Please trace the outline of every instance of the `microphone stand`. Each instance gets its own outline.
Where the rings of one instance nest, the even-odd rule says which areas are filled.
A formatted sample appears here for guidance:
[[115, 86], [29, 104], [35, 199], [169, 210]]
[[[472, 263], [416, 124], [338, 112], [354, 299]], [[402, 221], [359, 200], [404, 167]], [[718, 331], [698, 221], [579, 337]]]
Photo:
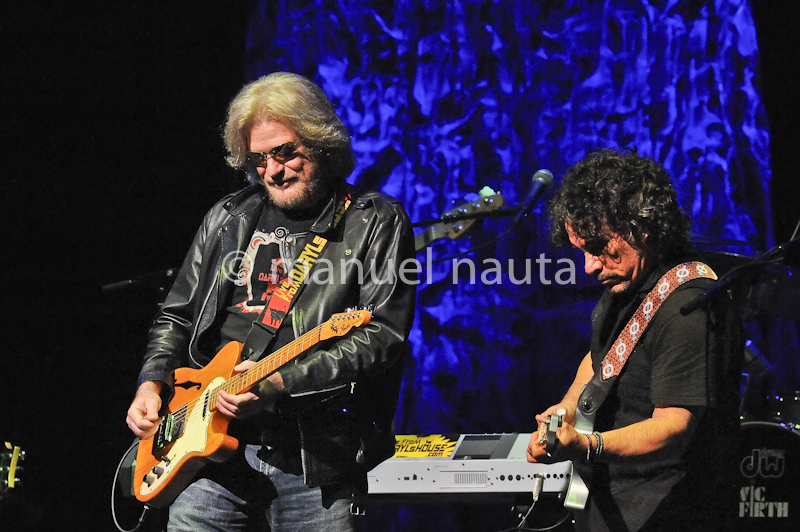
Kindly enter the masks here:
[[714, 286], [698, 296], [680, 309], [681, 315], [687, 315], [697, 309], [706, 305], [715, 297], [721, 293], [725, 293], [736, 283], [752, 274], [762, 271], [767, 265], [775, 263], [785, 259], [789, 251], [800, 244], [800, 236], [797, 236], [788, 242], [775, 247], [755, 258], [750, 262], [734, 268], [724, 274]]
[[166, 270], [144, 274], [134, 278], [115, 282], [104, 285], [101, 288], [103, 294], [108, 295], [119, 292], [126, 291], [136, 288], [150, 288], [163, 289], [166, 281], [173, 282], [179, 268], [171, 268]]

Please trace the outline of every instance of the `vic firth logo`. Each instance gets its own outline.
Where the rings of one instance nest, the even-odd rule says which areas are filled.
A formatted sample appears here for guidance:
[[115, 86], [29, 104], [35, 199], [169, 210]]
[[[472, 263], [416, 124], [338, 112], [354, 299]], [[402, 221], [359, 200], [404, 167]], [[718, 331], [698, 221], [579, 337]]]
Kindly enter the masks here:
[[746, 478], [752, 478], [759, 476], [766, 478], [779, 478], [783, 476], [785, 464], [785, 450], [779, 450], [762, 448], [760, 449], [753, 449], [750, 456], [746, 456], [742, 461], [740, 466], [741, 472]]
[[781, 501], [767, 501], [766, 487], [748, 486], [740, 488], [739, 518], [787, 518], [789, 515], [789, 502]]

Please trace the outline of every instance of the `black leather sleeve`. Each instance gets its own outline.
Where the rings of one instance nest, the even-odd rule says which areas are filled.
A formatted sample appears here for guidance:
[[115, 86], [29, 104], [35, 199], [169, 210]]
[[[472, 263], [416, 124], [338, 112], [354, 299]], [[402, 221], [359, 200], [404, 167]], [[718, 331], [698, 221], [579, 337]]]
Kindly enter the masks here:
[[[299, 298], [296, 310], [305, 330], [322, 323], [333, 314], [353, 305], [376, 305], [370, 322], [295, 364], [280, 370], [287, 391], [293, 396], [329, 391], [379, 374], [394, 363], [403, 351], [401, 347], [407, 338], [414, 316], [416, 285], [416, 275], [405, 273], [406, 283], [399, 274], [405, 260], [414, 259], [414, 240], [410, 222], [401, 204], [381, 194], [371, 193], [358, 199], [347, 213], [341, 242], [331, 242], [324, 255], [333, 263], [334, 282], [321, 286], [310, 285]], [[414, 271], [411, 262], [405, 262], [406, 271]]]

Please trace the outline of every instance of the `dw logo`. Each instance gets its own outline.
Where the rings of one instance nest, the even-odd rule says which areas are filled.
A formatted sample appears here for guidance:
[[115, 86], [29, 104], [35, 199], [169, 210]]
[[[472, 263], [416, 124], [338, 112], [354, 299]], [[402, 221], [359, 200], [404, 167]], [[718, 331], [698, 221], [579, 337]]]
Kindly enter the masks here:
[[753, 449], [750, 455], [745, 457], [742, 461], [740, 467], [742, 474], [747, 478], [752, 478], [758, 476], [765, 478], [779, 478], [783, 476], [785, 463], [785, 450], [763, 449]]

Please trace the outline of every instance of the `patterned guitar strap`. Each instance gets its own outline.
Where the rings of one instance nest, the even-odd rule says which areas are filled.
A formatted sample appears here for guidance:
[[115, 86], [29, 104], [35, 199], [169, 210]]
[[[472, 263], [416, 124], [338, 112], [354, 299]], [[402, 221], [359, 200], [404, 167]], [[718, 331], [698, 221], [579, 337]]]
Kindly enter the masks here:
[[693, 279], [704, 278], [716, 280], [717, 276], [709, 266], [701, 262], [694, 261], [677, 265], [663, 275], [641, 303], [605, 356], [601, 364], [601, 370], [595, 374], [583, 389], [578, 402], [578, 408], [585, 417], [591, 420], [605, 399], [615, 380], [614, 377], [618, 376], [661, 305], [679, 286]]

